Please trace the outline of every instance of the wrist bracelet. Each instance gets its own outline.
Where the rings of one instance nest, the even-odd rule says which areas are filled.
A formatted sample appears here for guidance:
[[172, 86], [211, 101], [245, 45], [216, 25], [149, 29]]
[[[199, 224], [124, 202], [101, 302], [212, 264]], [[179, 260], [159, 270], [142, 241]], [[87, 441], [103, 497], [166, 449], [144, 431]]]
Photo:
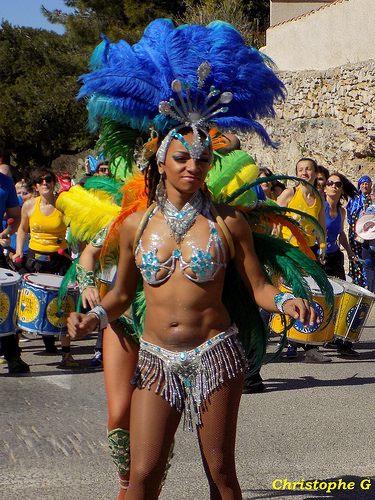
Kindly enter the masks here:
[[86, 314], [91, 314], [97, 317], [98, 321], [99, 321], [98, 330], [104, 330], [107, 326], [109, 322], [107, 313], [104, 308], [100, 305], [97, 305]]
[[280, 313], [285, 314], [284, 307], [284, 305], [287, 301], [296, 299], [296, 298], [293, 294], [286, 292], [281, 292], [274, 297], [275, 304]]

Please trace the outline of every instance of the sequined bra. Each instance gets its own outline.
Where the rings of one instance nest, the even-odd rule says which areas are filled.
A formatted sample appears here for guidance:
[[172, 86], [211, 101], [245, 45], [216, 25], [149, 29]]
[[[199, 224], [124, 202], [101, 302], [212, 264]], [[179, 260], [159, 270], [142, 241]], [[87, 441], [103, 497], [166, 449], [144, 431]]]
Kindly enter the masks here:
[[[160, 262], [157, 256], [158, 248], [153, 248], [150, 250], [145, 250], [140, 236], [135, 251], [135, 258], [141, 253], [141, 262], [136, 264], [139, 269], [144, 280], [151, 285], [158, 285], [167, 281], [174, 272], [176, 268], [177, 262], [179, 262], [180, 270], [189, 280], [199, 283], [203, 283], [214, 279], [219, 270], [226, 267], [225, 256], [225, 247], [223, 242], [218, 233], [211, 215], [208, 204], [203, 208], [201, 213], [207, 217], [209, 226], [209, 237], [205, 250], [192, 245], [192, 253], [190, 261], [186, 261], [182, 255], [180, 249], [175, 249], [172, 254], [167, 260]], [[159, 207], [155, 206], [148, 216], [146, 224], [142, 228], [142, 232], [149, 221], [156, 212]], [[167, 271], [166, 275], [159, 279], [157, 277], [158, 273], [163, 269]], [[212, 249], [214, 249], [215, 258], [210, 254]], [[189, 268], [193, 275], [186, 272]]]

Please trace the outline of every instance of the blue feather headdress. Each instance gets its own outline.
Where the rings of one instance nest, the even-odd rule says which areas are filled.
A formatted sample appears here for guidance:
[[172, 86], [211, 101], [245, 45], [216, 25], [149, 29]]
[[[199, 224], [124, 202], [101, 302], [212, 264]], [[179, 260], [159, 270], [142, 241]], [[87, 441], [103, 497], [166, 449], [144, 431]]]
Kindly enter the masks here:
[[[205, 127], [215, 126], [221, 130], [242, 131], [255, 130], [269, 145], [271, 141], [263, 126], [256, 120], [274, 114], [274, 101], [284, 97], [284, 86], [269, 66], [265, 57], [255, 49], [248, 47], [236, 29], [229, 24], [219, 21], [212, 22], [206, 27], [195, 25], [184, 25], [176, 28], [170, 19], [157, 19], [147, 27], [141, 40], [132, 46], [123, 41], [113, 45], [106, 37], [95, 50], [91, 59], [92, 72], [81, 77], [82, 86], [78, 98], [88, 98], [89, 123], [91, 129], [97, 128], [103, 120], [116, 122], [146, 133], [152, 128], [161, 135], [165, 135], [182, 122], [174, 116], [161, 112], [160, 103], [165, 102], [181, 102], [192, 103], [193, 112], [205, 113], [218, 95], [232, 95], [231, 99], [217, 112], [203, 121]], [[197, 73], [201, 65], [209, 65], [209, 71], [202, 81]], [[172, 83], [177, 80], [182, 86], [178, 93]], [[207, 98], [211, 91], [212, 96]]]

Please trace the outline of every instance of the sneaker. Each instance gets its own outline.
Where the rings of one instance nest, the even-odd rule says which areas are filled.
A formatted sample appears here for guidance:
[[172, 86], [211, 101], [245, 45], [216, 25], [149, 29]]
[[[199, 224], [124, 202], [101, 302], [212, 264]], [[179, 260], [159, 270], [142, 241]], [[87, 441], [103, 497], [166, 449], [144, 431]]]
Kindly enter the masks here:
[[96, 351], [94, 355], [91, 359], [89, 365], [91, 367], [99, 367], [103, 365], [103, 355], [101, 351]]
[[286, 357], [289, 359], [298, 357], [297, 356], [297, 348], [291, 345], [289, 345], [286, 352]]
[[22, 334], [20, 334], [19, 337], [19, 342], [31, 342], [29, 341], [32, 339], [28, 338]]
[[11, 374], [15, 374], [28, 373], [30, 372], [30, 368], [28, 364], [23, 361], [20, 357], [13, 357], [8, 360], [8, 373]]
[[359, 357], [360, 355], [359, 353], [351, 348], [346, 349], [338, 350], [338, 353], [343, 356], [346, 357]]
[[4, 356], [0, 356], [0, 364], [6, 364], [8, 363]]
[[317, 348], [312, 348], [314, 349], [310, 349], [305, 352], [305, 362], [316, 363], [325, 363], [330, 362], [333, 360], [320, 352]]
[[58, 366], [60, 368], [76, 368], [80, 367], [80, 366], [79, 362], [75, 361], [71, 353], [70, 352], [68, 353], [63, 353], [62, 359]]

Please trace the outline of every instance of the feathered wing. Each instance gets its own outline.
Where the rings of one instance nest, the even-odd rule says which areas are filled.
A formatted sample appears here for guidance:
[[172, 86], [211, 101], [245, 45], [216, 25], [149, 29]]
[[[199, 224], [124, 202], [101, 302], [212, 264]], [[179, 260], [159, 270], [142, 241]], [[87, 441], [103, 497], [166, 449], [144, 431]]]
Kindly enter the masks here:
[[56, 202], [56, 208], [64, 214], [64, 220], [67, 226], [69, 226], [72, 233], [73, 238], [78, 241], [82, 241], [88, 243], [95, 237], [98, 232], [109, 224], [117, 217], [120, 212], [120, 207], [107, 199], [99, 199], [98, 193], [94, 194], [78, 185], [74, 185], [69, 191], [61, 193]]
[[[224, 201], [241, 187], [246, 182], [250, 184], [256, 180], [259, 170], [252, 157], [242, 150], [235, 150], [224, 156], [215, 156], [214, 162], [207, 175], [206, 182], [208, 188], [212, 195], [213, 200], [219, 203]], [[250, 188], [240, 196], [234, 199], [233, 204], [241, 204], [249, 207], [257, 201], [255, 192]]]

